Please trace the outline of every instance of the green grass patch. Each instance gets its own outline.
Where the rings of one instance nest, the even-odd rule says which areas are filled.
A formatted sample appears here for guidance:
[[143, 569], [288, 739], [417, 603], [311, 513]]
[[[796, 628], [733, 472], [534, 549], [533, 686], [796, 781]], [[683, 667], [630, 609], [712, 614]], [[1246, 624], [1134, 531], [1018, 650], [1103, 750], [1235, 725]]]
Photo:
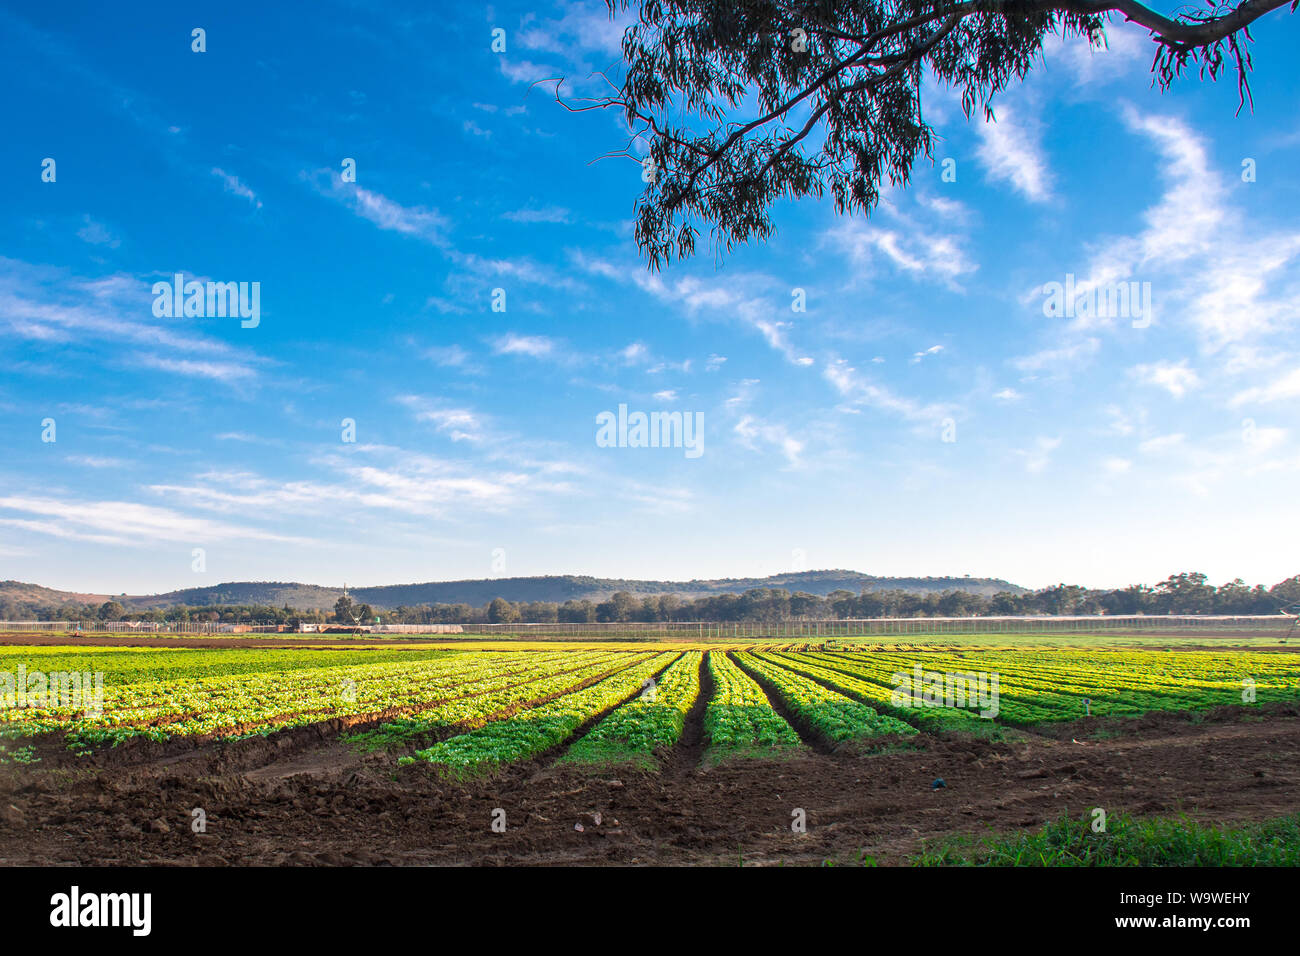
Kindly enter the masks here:
[[955, 837], [914, 857], [911, 862], [919, 866], [1153, 866], [1180, 867], [1225, 866], [1300, 866], [1300, 814], [1237, 827], [1216, 827], [1185, 818], [1135, 818], [1119, 813], [1108, 818], [1105, 832], [1092, 832], [1091, 815], [1082, 819], [1063, 818], [1046, 825], [1038, 832], [980, 838]]

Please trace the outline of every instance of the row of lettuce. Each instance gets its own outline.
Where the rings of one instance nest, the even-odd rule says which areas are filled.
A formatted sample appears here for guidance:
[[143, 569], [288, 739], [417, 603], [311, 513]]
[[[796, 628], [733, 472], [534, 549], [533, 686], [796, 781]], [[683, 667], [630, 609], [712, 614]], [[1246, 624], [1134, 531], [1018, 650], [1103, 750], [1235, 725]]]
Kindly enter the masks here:
[[[702, 741], [711, 759], [798, 752], [801, 747], [903, 741], [921, 731], [970, 730], [1158, 710], [1295, 699], [1300, 691], [1300, 661], [1293, 655], [1240, 652], [1038, 651], [805, 653], [785, 650], [718, 651], [556, 650], [539, 651], [257, 651], [258, 656], [222, 651], [181, 651], [24, 656], [21, 667], [103, 667], [112, 674], [95, 704], [52, 698], [0, 711], [0, 737], [28, 737], [62, 730], [74, 751], [133, 737], [237, 737], [272, 732], [332, 719], [363, 726], [344, 738], [363, 748], [405, 748], [402, 764], [428, 763], [451, 773], [474, 773], [540, 756], [578, 738], [562, 755], [564, 762], [656, 764], [680, 742], [691, 708], [702, 707]], [[0, 669], [16, 656], [0, 648]]]

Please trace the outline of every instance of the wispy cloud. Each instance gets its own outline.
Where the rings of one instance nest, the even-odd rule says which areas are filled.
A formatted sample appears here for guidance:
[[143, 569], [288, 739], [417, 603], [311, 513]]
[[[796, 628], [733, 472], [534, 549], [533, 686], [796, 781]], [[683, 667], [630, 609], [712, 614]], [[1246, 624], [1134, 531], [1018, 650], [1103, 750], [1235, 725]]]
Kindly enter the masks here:
[[851, 366], [843, 358], [834, 358], [824, 366], [823, 375], [849, 406], [871, 407], [896, 414], [910, 420], [934, 424], [938, 422], [950, 413], [950, 406], [940, 403], [924, 403], [898, 395], [887, 387], [874, 382]]
[[759, 450], [761, 446], [770, 446], [779, 451], [790, 466], [798, 466], [806, 443], [792, 435], [784, 425], [763, 421], [752, 415], [744, 415], [733, 427], [734, 433], [744, 446], [753, 450]]
[[77, 276], [63, 270], [0, 258], [0, 328], [16, 339], [51, 345], [66, 345], [97, 352], [105, 361], [227, 381], [252, 379], [260, 360], [248, 348], [230, 346], [211, 335], [186, 329], [201, 329], [206, 322], [224, 320], [190, 320], [183, 326], [177, 320], [157, 319], [152, 314], [151, 281], [118, 273], [93, 279]]
[[333, 199], [350, 209], [353, 213], [381, 229], [419, 238], [435, 246], [444, 247], [449, 245], [450, 220], [435, 209], [419, 206], [406, 206], [380, 193], [366, 189], [355, 183], [344, 182], [336, 170], [318, 169], [314, 173], [302, 175], [320, 194]]
[[496, 339], [493, 343], [493, 350], [496, 355], [522, 355], [534, 358], [542, 358], [550, 356], [556, 351], [557, 343], [551, 338], [544, 336], [528, 336], [511, 333]]
[[1013, 109], [1004, 104], [998, 107], [996, 122], [978, 122], [976, 128], [981, 141], [976, 153], [985, 167], [985, 175], [992, 180], [1007, 183], [1029, 200], [1039, 203], [1045, 202], [1052, 197], [1051, 182], [1047, 161], [1037, 137], [1037, 125], [1024, 119], [1019, 109]]
[[254, 191], [236, 176], [226, 172], [222, 169], [213, 167], [211, 174], [223, 181], [225, 191], [245, 200], [257, 208], [262, 208], [262, 203]]
[[1162, 388], [1176, 398], [1181, 398], [1190, 391], [1200, 387], [1201, 381], [1195, 370], [1188, 367], [1188, 363], [1185, 359], [1179, 362], [1165, 361], [1141, 364], [1129, 370], [1134, 378], [1141, 383]]
[[511, 211], [504, 214], [502, 218], [519, 223], [568, 223], [570, 216], [570, 212], [567, 208], [559, 206], [547, 206], [538, 208], [525, 208]]
[[890, 228], [846, 216], [824, 232], [824, 239], [857, 266], [872, 272], [883, 262], [916, 279], [929, 278], [955, 288], [958, 279], [975, 271], [978, 265], [964, 253], [962, 237], [954, 233], [931, 232], [911, 224]]
[[83, 226], [79, 229], [77, 234], [84, 242], [94, 245], [101, 245], [116, 249], [121, 245], [121, 240], [109, 230], [107, 226], [93, 219], [86, 214], [83, 218]]
[[417, 421], [432, 424], [438, 431], [446, 434], [454, 441], [481, 441], [485, 436], [485, 428], [482, 416], [472, 409], [446, 405], [439, 400], [417, 395], [404, 395], [397, 398], [398, 403], [410, 409]]
[[1271, 403], [1291, 399], [1300, 398], [1300, 369], [1295, 369], [1279, 376], [1267, 384], [1255, 386], [1242, 390], [1232, 397], [1230, 403], [1233, 407], [1254, 403]]
[[0, 512], [14, 512], [36, 517], [20, 518], [0, 518], [0, 524], [50, 536], [143, 548], [158, 541], [191, 543], [220, 542], [239, 540], [308, 543], [307, 539], [275, 533], [246, 525], [233, 524], [185, 514], [174, 510], [127, 501], [101, 501], [29, 496], [0, 496]]

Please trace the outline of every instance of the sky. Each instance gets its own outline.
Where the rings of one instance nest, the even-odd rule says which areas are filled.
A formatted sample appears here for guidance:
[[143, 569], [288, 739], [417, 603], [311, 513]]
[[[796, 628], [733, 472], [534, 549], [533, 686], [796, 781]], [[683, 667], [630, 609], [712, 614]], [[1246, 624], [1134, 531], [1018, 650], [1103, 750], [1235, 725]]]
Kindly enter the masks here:
[[[1164, 94], [1150, 84], [1151, 45], [1144, 31], [1114, 23], [1105, 50], [1053, 37], [1029, 79], [995, 100], [997, 123], [965, 118], [952, 92], [927, 83], [926, 114], [938, 133], [935, 154], [870, 217], [837, 215], [828, 200], [779, 204], [771, 240], [649, 272], [632, 236], [642, 170], [635, 158], [600, 158], [627, 142], [614, 111], [567, 112], [537, 80], [562, 75], [575, 97], [598, 92], [594, 71], [618, 68], [621, 28], [593, 1], [550, 4], [321, 3], [311, 13], [247, 3], [0, 8], [0, 236], [0, 578], [100, 593], [148, 593], [242, 579], [367, 585], [544, 573], [685, 580], [840, 567], [874, 574], [998, 576], [1024, 586], [1151, 584], [1181, 570], [1269, 585], [1300, 571], [1300, 215], [1299, 24], [1284, 8], [1255, 25], [1254, 110], [1238, 110], [1236, 81], [1185, 78]], [[190, 282], [258, 283], [257, 317], [169, 314], [171, 297], [154, 291], [179, 273]], [[598, 416], [679, 411], [703, 426], [695, 449], [598, 441]], [[1083, 297], [1053, 311], [1053, 282]], [[1113, 293], [1136, 293], [1127, 312]]]

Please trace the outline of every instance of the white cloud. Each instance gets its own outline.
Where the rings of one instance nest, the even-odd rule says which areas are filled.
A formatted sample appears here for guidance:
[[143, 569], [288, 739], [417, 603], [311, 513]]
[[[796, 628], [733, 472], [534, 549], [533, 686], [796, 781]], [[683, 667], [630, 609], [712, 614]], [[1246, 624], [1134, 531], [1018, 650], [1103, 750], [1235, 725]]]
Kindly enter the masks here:
[[1269, 232], [1246, 220], [1230, 204], [1224, 176], [1208, 152], [1204, 139], [1178, 118], [1142, 113], [1128, 105], [1120, 113], [1129, 129], [1147, 139], [1161, 155], [1160, 171], [1167, 183], [1159, 201], [1144, 212], [1145, 228], [1137, 235], [1107, 240], [1093, 261], [1090, 275], [1080, 284], [1104, 285], [1133, 278], [1151, 282], [1154, 300], [1161, 312], [1177, 310], [1198, 334], [1204, 351], [1208, 353], [1293, 325], [1297, 314], [1290, 289], [1269, 290], [1273, 284], [1294, 274], [1288, 271], [1300, 254], [1300, 231]]
[[93, 219], [88, 214], [83, 217], [83, 226], [78, 231], [77, 236], [89, 244], [96, 245], [104, 245], [110, 248], [118, 248], [121, 244], [121, 240], [116, 236], [103, 224]]
[[126, 357], [125, 363], [228, 381], [254, 377], [256, 357], [245, 349], [232, 347], [213, 337], [188, 331], [198, 325], [179, 326], [172, 320], [154, 318], [151, 311], [151, 281], [118, 274], [88, 280], [56, 269], [0, 258], [0, 330], [18, 339], [67, 344], [111, 354], [102, 361], [122, 361], [119, 350], [124, 344], [149, 351]]
[[1265, 453], [1284, 444], [1289, 431], [1283, 428], [1259, 426], [1249, 423], [1249, 427], [1243, 430], [1243, 438], [1248, 449], [1254, 453]]
[[1027, 372], [1037, 372], [1047, 370], [1061, 371], [1097, 353], [1100, 348], [1100, 341], [1095, 338], [1089, 338], [1059, 347], [1046, 349], [1033, 354], [1012, 359], [1011, 364], [1019, 370]]
[[1020, 121], [1017, 112], [1003, 104], [997, 109], [998, 117], [996, 122], [978, 122], [977, 129], [981, 142], [977, 152], [989, 179], [1006, 182], [1031, 201], [1044, 202], [1051, 198], [1051, 183], [1042, 149], [1032, 125]]
[[1106, 30], [1106, 45], [1100, 49], [1094, 49], [1085, 37], [1060, 37], [1056, 44], [1050, 43], [1049, 36], [1044, 38], [1045, 56], [1049, 68], [1057, 62], [1062, 62], [1065, 74], [1077, 86], [1100, 86], [1115, 81], [1127, 81], [1147, 72], [1153, 47], [1146, 31], [1138, 26], [1125, 23], [1112, 23]]
[[627, 25], [635, 21], [634, 12], [621, 11], [611, 18], [609, 9], [603, 4], [569, 3], [563, 5], [564, 15], [558, 20], [531, 20], [516, 36], [516, 42], [523, 48], [568, 56], [589, 52], [610, 56], [620, 56], [623, 33]]
[[345, 183], [337, 171], [322, 169], [310, 176], [304, 175], [319, 193], [334, 199], [351, 209], [355, 214], [381, 229], [419, 238], [436, 246], [444, 247], [448, 244], [447, 233], [451, 222], [437, 210], [418, 206], [405, 206], [379, 193], [368, 190], [354, 183]]
[[1140, 443], [1139, 450], [1144, 454], [1162, 454], [1184, 445], [1186, 436], [1182, 433], [1174, 433], [1148, 439]]
[[1129, 373], [1141, 383], [1163, 388], [1176, 398], [1182, 398], [1186, 393], [1199, 387], [1201, 382], [1195, 370], [1188, 367], [1188, 363], [1185, 359], [1179, 362], [1163, 361], [1138, 365], [1131, 369]]
[[961, 239], [958, 235], [929, 232], [909, 223], [900, 229], [881, 227], [859, 219], [845, 217], [824, 233], [824, 237], [853, 263], [861, 267], [870, 268], [882, 257], [898, 269], [917, 278], [933, 278], [953, 287], [959, 278], [976, 270], [976, 264], [969, 259], [961, 247]]
[[751, 415], [745, 415], [735, 425], [733, 430], [744, 446], [756, 451], [763, 445], [774, 447], [784, 456], [790, 466], [800, 465], [800, 458], [805, 446], [803, 442], [792, 436], [784, 425], [764, 422]]
[[1045, 470], [1050, 463], [1052, 453], [1061, 445], [1063, 439], [1050, 437], [1040, 436], [1029, 449], [1019, 449], [1014, 452], [1024, 459], [1026, 470], [1031, 473], [1039, 473]]
[[548, 206], [540, 208], [525, 208], [505, 213], [502, 217], [508, 220], [521, 223], [568, 223], [570, 216], [570, 211], [566, 208], [558, 206]]
[[330, 452], [311, 459], [316, 471], [337, 476], [337, 480], [276, 481], [251, 472], [214, 471], [198, 475], [191, 484], [158, 484], [148, 490], [208, 510], [229, 513], [264, 513], [312, 515], [352, 515], [366, 509], [406, 515], [439, 517], [471, 510], [496, 513], [520, 504], [529, 493], [567, 491], [566, 484], [543, 478], [541, 467], [535, 473], [519, 470], [473, 471], [467, 466], [388, 446], [356, 445], [347, 454]]
[[307, 543], [304, 539], [284, 536], [243, 525], [236, 525], [183, 514], [174, 510], [124, 501], [90, 501], [39, 497], [9, 496], [0, 498], [0, 510], [38, 516], [36, 520], [29, 518], [0, 518], [0, 524], [57, 537], [111, 544], [142, 546], [160, 541], [192, 543], [239, 540]]
[[480, 415], [471, 409], [448, 406], [438, 401], [415, 395], [405, 395], [397, 397], [397, 402], [412, 410], [417, 421], [430, 423], [440, 432], [447, 434], [454, 441], [480, 441], [485, 437], [483, 420]]
[[1277, 378], [1268, 384], [1249, 388], [1237, 393], [1230, 401], [1230, 405], [1234, 407], [1250, 403], [1268, 403], [1290, 399], [1300, 398], [1300, 369], [1295, 369]]
[[118, 468], [127, 467], [129, 463], [123, 459], [110, 457], [87, 455], [67, 455], [66, 460], [71, 463], [97, 469]]
[[469, 353], [459, 345], [437, 346], [425, 349], [422, 354], [426, 358], [443, 367], [464, 368], [468, 366], [470, 358]]
[[549, 356], [556, 350], [556, 341], [546, 336], [527, 336], [511, 333], [496, 339], [493, 343], [493, 349], [496, 354], [503, 355], [523, 355], [535, 358], [541, 358]]
[[257, 208], [262, 208], [262, 203], [254, 191], [234, 175], [226, 172], [218, 167], [211, 170], [212, 175], [222, 180], [225, 191], [246, 200]]
[[255, 373], [251, 368], [237, 363], [216, 361], [173, 358], [151, 354], [138, 354], [127, 359], [128, 364], [170, 372], [185, 376], [195, 376], [228, 383], [252, 378]]
[[531, 84], [544, 79], [558, 78], [563, 73], [551, 67], [539, 64], [527, 59], [521, 59], [517, 60], [506, 56], [497, 56], [501, 73], [513, 82]]
[[637, 343], [632, 343], [620, 351], [620, 357], [625, 364], [641, 364], [649, 360], [649, 352], [646, 346], [642, 343]]
[[886, 387], [876, 384], [860, 374], [842, 358], [833, 358], [823, 368], [823, 376], [842, 397], [852, 406], [866, 406], [892, 412], [910, 420], [933, 423], [942, 419], [949, 411], [948, 406], [940, 404], [925, 404], [897, 395]]

